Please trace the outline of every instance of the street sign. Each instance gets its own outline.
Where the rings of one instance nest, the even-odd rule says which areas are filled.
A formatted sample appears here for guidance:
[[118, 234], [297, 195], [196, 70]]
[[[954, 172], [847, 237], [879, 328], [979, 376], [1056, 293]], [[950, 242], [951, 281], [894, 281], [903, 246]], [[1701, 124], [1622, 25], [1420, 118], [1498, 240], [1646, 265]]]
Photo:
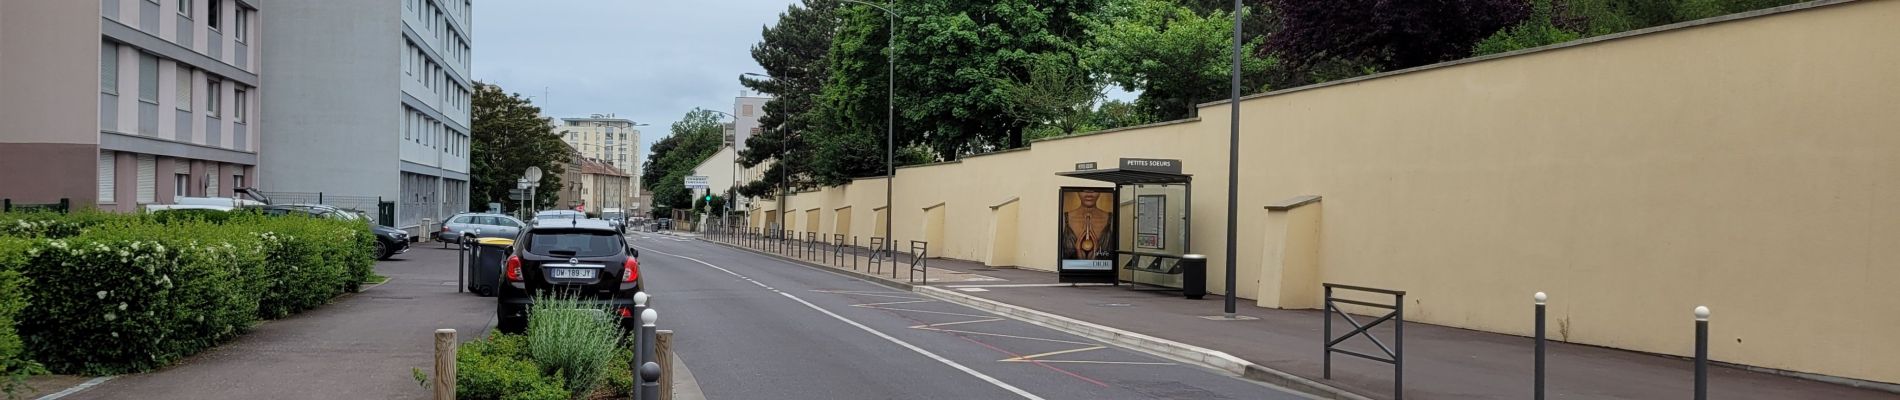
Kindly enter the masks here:
[[525, 189], [511, 189], [508, 196], [510, 200], [517, 200], [515, 201], [525, 200], [528, 196], [528, 191]]
[[685, 186], [690, 189], [704, 189], [709, 188], [709, 176], [687, 176], [684, 180]]
[[1122, 170], [1143, 171], [1176, 174], [1181, 174], [1182, 170], [1181, 161], [1176, 159], [1155, 159], [1133, 158], [1120, 158], [1120, 166]]

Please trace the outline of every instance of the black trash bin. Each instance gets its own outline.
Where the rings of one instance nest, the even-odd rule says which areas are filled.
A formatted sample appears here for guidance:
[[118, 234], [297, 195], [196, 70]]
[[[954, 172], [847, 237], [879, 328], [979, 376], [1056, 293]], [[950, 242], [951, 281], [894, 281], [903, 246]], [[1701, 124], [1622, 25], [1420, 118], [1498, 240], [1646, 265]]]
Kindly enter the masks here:
[[514, 243], [513, 239], [499, 238], [482, 238], [476, 240], [471, 249], [470, 261], [467, 268], [466, 284], [468, 290], [482, 297], [492, 297], [497, 295], [504, 264]]
[[1188, 299], [1202, 299], [1206, 294], [1207, 273], [1206, 268], [1206, 256], [1199, 254], [1187, 254], [1178, 262], [1183, 271], [1182, 282], [1184, 296]]

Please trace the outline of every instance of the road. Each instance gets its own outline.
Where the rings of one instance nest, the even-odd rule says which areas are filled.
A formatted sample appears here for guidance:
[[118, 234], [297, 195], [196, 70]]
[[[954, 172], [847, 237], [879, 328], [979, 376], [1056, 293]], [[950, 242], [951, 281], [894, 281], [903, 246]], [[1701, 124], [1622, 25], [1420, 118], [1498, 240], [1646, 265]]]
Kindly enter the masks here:
[[674, 330], [677, 353], [691, 367], [709, 399], [1303, 399], [1291, 392], [1194, 365], [1186, 365], [888, 287], [762, 255], [695, 240], [635, 232], [634, 238], [662, 329]]

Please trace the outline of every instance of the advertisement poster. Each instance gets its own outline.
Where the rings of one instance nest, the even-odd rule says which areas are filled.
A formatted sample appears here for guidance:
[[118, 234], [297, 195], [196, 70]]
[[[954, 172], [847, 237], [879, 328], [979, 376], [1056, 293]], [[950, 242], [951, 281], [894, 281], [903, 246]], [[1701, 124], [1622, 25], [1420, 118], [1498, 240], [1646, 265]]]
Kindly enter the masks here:
[[1139, 195], [1137, 199], [1136, 231], [1135, 242], [1136, 247], [1148, 249], [1163, 249], [1166, 229], [1166, 195]]
[[1115, 188], [1064, 187], [1060, 189], [1059, 225], [1059, 277], [1061, 283], [1114, 283], [1117, 278], [1115, 268], [1117, 239], [1115, 235], [1117, 222], [1116, 209], [1118, 202]]

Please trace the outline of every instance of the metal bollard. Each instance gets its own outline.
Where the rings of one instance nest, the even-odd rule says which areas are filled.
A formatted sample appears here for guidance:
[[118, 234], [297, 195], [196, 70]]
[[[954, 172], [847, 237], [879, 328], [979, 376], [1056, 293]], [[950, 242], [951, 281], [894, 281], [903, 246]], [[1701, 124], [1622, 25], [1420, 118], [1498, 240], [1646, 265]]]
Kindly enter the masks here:
[[1710, 310], [1705, 306], [1697, 306], [1694, 310], [1696, 330], [1694, 369], [1695, 381], [1694, 400], [1707, 400], [1708, 378], [1707, 373], [1709, 361], [1708, 348], [1709, 340], [1709, 322]]
[[1546, 335], [1546, 305], [1547, 295], [1543, 292], [1538, 292], [1534, 294], [1535, 312], [1535, 355], [1534, 378], [1534, 400], [1541, 400], [1545, 398]]
[[645, 362], [640, 366], [639, 371], [641, 382], [639, 386], [637, 395], [634, 399], [641, 400], [657, 400], [661, 398], [659, 380], [661, 376], [660, 368], [657, 363], [651, 362]]
[[[635, 366], [641, 361], [645, 359], [644, 354], [650, 346], [650, 342], [644, 337], [635, 332], [635, 344], [633, 362]], [[642, 291], [634, 294], [634, 309], [631, 313], [636, 316], [644, 317], [651, 296]], [[630, 369], [633, 365], [629, 365]]]

